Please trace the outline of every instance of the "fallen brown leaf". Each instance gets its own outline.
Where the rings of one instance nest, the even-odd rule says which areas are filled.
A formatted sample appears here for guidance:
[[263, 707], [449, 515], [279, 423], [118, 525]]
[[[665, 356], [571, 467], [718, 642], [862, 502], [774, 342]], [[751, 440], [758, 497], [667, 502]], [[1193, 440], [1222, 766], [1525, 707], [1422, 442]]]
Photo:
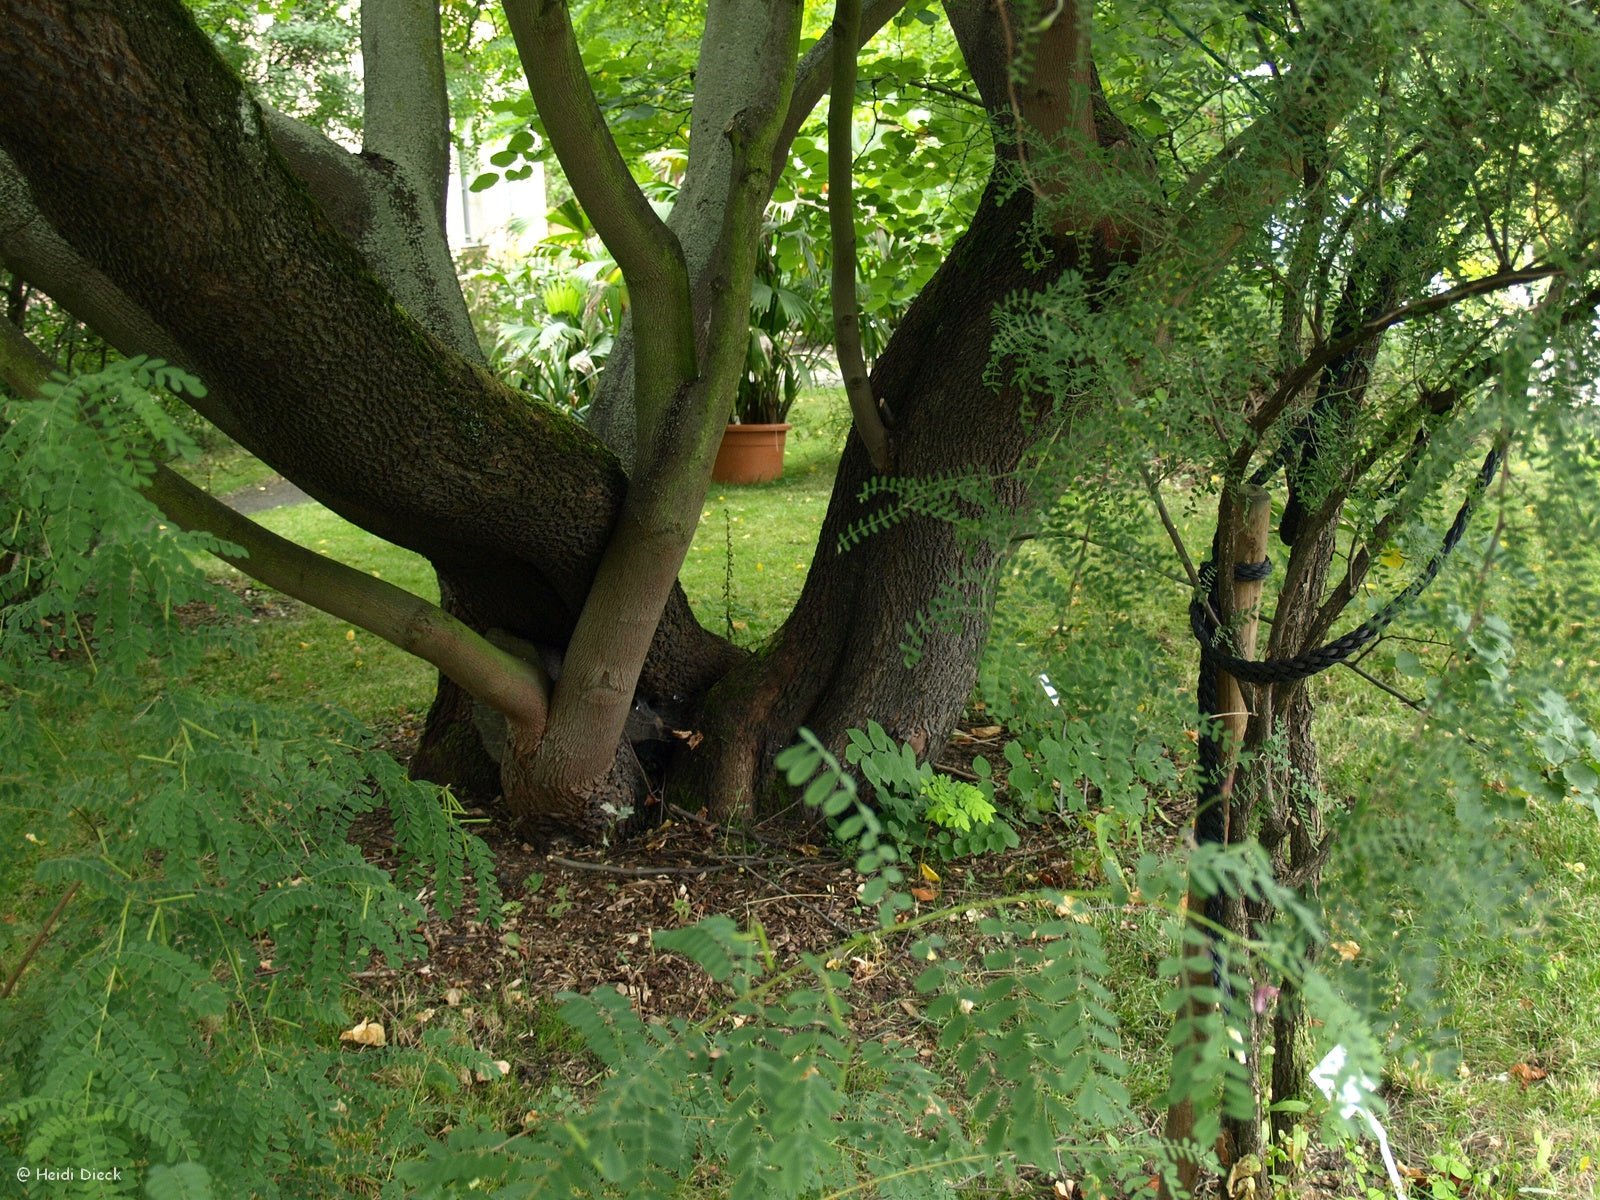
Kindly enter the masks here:
[[1523, 1062], [1519, 1062], [1511, 1066], [1509, 1073], [1525, 1089], [1532, 1083], [1546, 1078], [1548, 1074], [1546, 1070]]

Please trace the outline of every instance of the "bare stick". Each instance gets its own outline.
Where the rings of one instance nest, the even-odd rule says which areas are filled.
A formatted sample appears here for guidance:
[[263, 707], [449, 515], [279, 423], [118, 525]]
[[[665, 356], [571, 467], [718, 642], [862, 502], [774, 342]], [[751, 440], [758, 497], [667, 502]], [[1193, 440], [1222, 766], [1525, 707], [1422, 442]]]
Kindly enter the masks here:
[[28, 965], [47, 939], [54, 926], [80, 886], [79, 881], [72, 881], [24, 952], [21, 958], [0, 989], [0, 1000], [8, 999], [11, 995]]
[[738, 863], [713, 863], [690, 867], [675, 866], [637, 867], [618, 866], [605, 863], [580, 861], [554, 855], [546, 855], [546, 861], [568, 869], [593, 872], [633, 878], [651, 878], [659, 876], [694, 875], [743, 867]]
[[1214, 609], [1180, 534], [1168, 512], [1156, 481], [1145, 465], [1140, 463], [1138, 470], [1154, 503], [1165, 530], [1181, 561], [1190, 584], [1199, 595], [1207, 613], [1215, 625], [1221, 627], [1221, 619]]
[[1369, 683], [1415, 711], [1425, 714], [1429, 711], [1424, 703], [1408, 696], [1384, 682], [1349, 660], [1344, 660], [1339, 664], [1350, 670]]
[[861, 0], [837, 0], [833, 29], [834, 43], [833, 76], [829, 102], [828, 135], [829, 188], [828, 204], [832, 246], [831, 282], [835, 340], [840, 370], [855, 425], [875, 469], [885, 473], [891, 470], [891, 455], [887, 432], [872, 393], [861, 346], [856, 277], [857, 261], [853, 198], [853, 112], [857, 70], [856, 56], [861, 16]]

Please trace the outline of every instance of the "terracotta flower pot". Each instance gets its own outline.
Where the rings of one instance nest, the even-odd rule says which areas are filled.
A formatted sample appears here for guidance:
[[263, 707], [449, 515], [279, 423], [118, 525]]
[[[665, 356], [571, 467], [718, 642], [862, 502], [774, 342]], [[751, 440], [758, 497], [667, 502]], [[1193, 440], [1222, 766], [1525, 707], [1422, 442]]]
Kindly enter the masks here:
[[791, 425], [787, 423], [773, 424], [728, 424], [712, 470], [712, 481], [725, 484], [745, 484], [769, 482], [782, 476], [785, 437]]

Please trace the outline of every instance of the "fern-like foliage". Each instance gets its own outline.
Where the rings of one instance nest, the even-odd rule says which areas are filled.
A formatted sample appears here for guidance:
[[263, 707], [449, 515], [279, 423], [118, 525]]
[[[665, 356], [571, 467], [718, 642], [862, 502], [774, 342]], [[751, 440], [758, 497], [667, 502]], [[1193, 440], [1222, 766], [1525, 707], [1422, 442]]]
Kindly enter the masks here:
[[[705, 1189], [740, 1199], [850, 1196], [923, 1197], [981, 1179], [1017, 1185], [1037, 1172], [1067, 1172], [1094, 1197], [1147, 1194], [1152, 1170], [1169, 1173], [1180, 1158], [1206, 1158], [1224, 1107], [1249, 1104], [1248, 1068], [1227, 1046], [1252, 995], [1244, 964], [1267, 959], [1293, 979], [1330, 1036], [1351, 1050], [1352, 1070], [1373, 1070], [1376, 1044], [1348, 1006], [1307, 965], [1306, 947], [1320, 934], [1314, 914], [1276, 882], [1258, 848], [1205, 846], [1182, 861], [1149, 857], [1139, 863], [1133, 886], [1112, 885], [1090, 892], [1032, 891], [913, 913], [877, 816], [859, 797], [855, 777], [814, 738], [804, 733], [780, 764], [807, 804], [839, 820], [855, 818], [864, 845], [862, 893], [878, 902], [879, 922], [821, 955], [781, 968], [766, 951], [764, 933], [720, 917], [655, 935], [655, 946], [693, 959], [722, 989], [723, 1005], [702, 1021], [646, 1020], [614, 989], [564, 997], [563, 1015], [604, 1069], [593, 1097], [508, 1139], [498, 1131], [464, 1126], [400, 1169], [394, 1195], [511, 1197], [535, 1194], [667, 1198]], [[1130, 1133], [1146, 1124], [1128, 1087], [1129, 1061], [1114, 991], [1112, 945], [1132, 916], [1160, 912], [1175, 943], [1187, 926], [1180, 902], [1193, 877], [1201, 886], [1280, 906], [1286, 915], [1269, 942], [1194, 936], [1189, 953], [1170, 958], [1176, 1004], [1205, 1008], [1206, 1039], [1193, 1039], [1171, 1091], [1203, 1113], [1194, 1140], [1180, 1146]], [[871, 944], [918, 969], [910, 990], [925, 1036], [872, 1039], [853, 1024], [854, 982], [838, 966]]]
[[896, 476], [873, 476], [862, 487], [857, 500], [863, 505], [875, 504], [868, 515], [855, 521], [840, 535], [837, 545], [838, 553], [846, 553], [867, 538], [883, 531], [912, 515], [933, 518], [977, 531], [988, 527], [980, 518], [994, 502], [994, 486], [992, 480], [971, 471], [950, 471], [939, 475], [922, 477]]
[[[367, 749], [368, 734], [346, 713], [276, 707], [208, 696], [185, 683], [181, 672], [207, 655], [248, 650], [231, 622], [186, 618], [238, 611], [230, 595], [205, 577], [197, 557], [217, 543], [170, 528], [139, 491], [161, 458], [192, 449], [155, 400], [155, 388], [199, 392], [199, 382], [159, 362], [131, 360], [96, 376], [52, 382], [41, 400], [8, 403], [0, 415], [0, 492], [14, 502], [0, 535], [0, 787], [26, 858], [5, 868], [26, 891], [25, 913], [49, 935], [0, 1009], [0, 1157], [6, 1175], [71, 1166], [71, 1176], [38, 1179], [31, 1194], [146, 1194], [153, 1197], [297, 1196], [347, 1154], [348, 1131], [391, 1103], [368, 1069], [351, 1069], [338, 1040], [348, 975], [377, 956], [392, 963], [420, 956], [418, 884], [437, 879], [440, 909], [459, 907], [471, 882], [485, 915], [498, 906], [488, 851], [461, 827], [459, 807], [438, 789], [410, 783], [392, 759]], [[348, 835], [357, 817], [382, 810], [393, 822], [401, 862], [399, 880], [366, 862]], [[439, 1058], [440, 1048], [369, 1052]], [[8, 978], [23, 945], [5, 945]]]

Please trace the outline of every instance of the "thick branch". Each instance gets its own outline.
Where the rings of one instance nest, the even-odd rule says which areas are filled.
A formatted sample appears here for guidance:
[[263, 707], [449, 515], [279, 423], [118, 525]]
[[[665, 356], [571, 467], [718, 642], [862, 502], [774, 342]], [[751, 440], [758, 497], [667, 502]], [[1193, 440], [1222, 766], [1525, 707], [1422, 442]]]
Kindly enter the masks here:
[[832, 31], [836, 50], [828, 118], [829, 214], [832, 239], [831, 271], [833, 318], [838, 361], [856, 429], [876, 470], [883, 472], [891, 470], [889, 438], [873, 396], [861, 346], [856, 278], [857, 262], [853, 194], [853, 115], [856, 80], [856, 54], [861, 16], [860, 0], [838, 0]]
[[[0, 110], [0, 143], [21, 171], [42, 217], [79, 259], [93, 264], [123, 296], [134, 296], [178, 353], [157, 352], [192, 369], [229, 408], [228, 433], [335, 511], [379, 536], [423, 554], [473, 596], [476, 619], [558, 647], [567, 640], [617, 516], [627, 481], [593, 435], [550, 407], [514, 391], [443, 347], [406, 316], [354, 246], [335, 231], [265, 136], [259, 112], [182, 6], [169, 0], [131, 0], [87, 10], [63, 0], [8, 0], [0, 31], [0, 72], [8, 91]], [[673, 594], [644, 675], [657, 692], [698, 693], [737, 655], [696, 623], [680, 589]]]
[[659, 615], [693, 537], [731, 393], [746, 352], [750, 300], [760, 223], [771, 186], [767, 165], [789, 95], [802, 9], [801, 0], [775, 0], [768, 6], [755, 77], [762, 81], [726, 128], [732, 148], [730, 181], [720, 235], [709, 269], [721, 286], [713, 287], [703, 371], [694, 384], [677, 392], [653, 442], [641, 444], [640, 462], [624, 499], [617, 532], [608, 545], [570, 643], [534, 779], [535, 788], [560, 795], [592, 786], [611, 766], [610, 748], [621, 735], [636, 681]]
[[641, 434], [652, 427], [676, 392], [696, 375], [696, 347], [688, 271], [682, 246], [640, 191], [607, 128], [582, 61], [565, 0], [506, 0], [505, 9], [530, 88], [553, 148], [581, 205], [621, 268], [630, 289], [630, 315], [636, 345], [635, 374], [636, 425]]
[[[54, 230], [35, 205], [29, 187], [13, 160], [0, 148], [0, 260], [85, 323], [108, 342], [128, 355], [144, 353], [182, 364], [186, 361], [176, 342], [146, 309], [133, 301], [126, 292], [85, 259]], [[215, 395], [195, 405], [201, 414], [234, 437], [237, 423]]]
[[[715, 258], [731, 183], [731, 147], [725, 132], [753, 93], [770, 87], [774, 76], [758, 76], [754, 66], [762, 57], [765, 9], [764, 0], [721, 0], [708, 6], [696, 71], [689, 167], [667, 222], [683, 248], [694, 295], [696, 335], [703, 337], [707, 328]], [[625, 328], [614, 350], [589, 417], [589, 426], [631, 471], [638, 448], [634, 416], [632, 332]], [[790, 144], [830, 83], [833, 41], [830, 31], [805, 55], [772, 153], [769, 179], [775, 180], [785, 170]], [[904, 0], [867, 0], [860, 37], [868, 38], [902, 6]]]
[[[545, 724], [549, 686], [542, 669], [500, 649], [448, 613], [420, 597], [291, 542], [239, 514], [164, 465], [158, 464], [144, 494], [173, 522], [186, 530], [207, 532], [246, 551], [244, 555], [218, 555], [252, 578], [353, 624], [432, 664], [529, 736], [540, 737]], [[0, 379], [23, 396], [35, 396], [54, 366], [11, 322], [0, 320]]]
[[363, 138], [366, 151], [392, 161], [411, 177], [413, 185], [425, 200], [439, 230], [443, 231], [446, 191], [449, 173], [449, 110], [441, 43], [439, 6], [436, 0], [362, 0], [360, 7], [363, 74]]
[[165, 466], [159, 466], [145, 494], [174, 522], [187, 530], [208, 532], [245, 550], [245, 555], [223, 554], [219, 556], [256, 580], [363, 629], [432, 664], [482, 702], [504, 714], [510, 723], [534, 739], [542, 734], [547, 714], [548, 683], [541, 669], [501, 649], [434, 604], [400, 588], [300, 546], [248, 520]]
[[48, 357], [28, 340], [19, 328], [8, 320], [0, 320], [0, 380], [22, 396], [35, 396], [41, 385], [49, 379], [54, 366]]
[[[263, 109], [263, 119], [273, 143], [336, 228], [359, 247], [371, 269], [412, 317], [460, 355], [483, 366], [486, 362], [463, 297], [442, 222], [433, 208], [431, 184], [419, 183], [416, 173], [390, 166], [385, 159], [354, 155], [311, 127], [270, 109]], [[442, 181], [436, 194], [444, 195]]]
[[[1092, 109], [1091, 6], [1074, 0], [1064, 0], [1039, 27], [1027, 32], [1016, 28], [1009, 0], [998, 0], [996, 11], [1007, 46], [1008, 58], [1014, 64], [1023, 50], [1023, 33], [1037, 34], [1026, 43], [1032, 67], [1025, 79], [1017, 79], [1015, 64], [1007, 82], [1017, 143], [1018, 164], [1031, 189], [1043, 200], [1094, 187], [1102, 178], [1100, 165], [1092, 151], [1099, 143]], [[1059, 236], [1086, 231], [1098, 223], [1094, 214], [1068, 202], [1067, 210], [1053, 225]], [[1044, 177], [1033, 160], [1039, 151], [1048, 148], [1068, 152], [1076, 169], [1070, 176], [1059, 166]]]

